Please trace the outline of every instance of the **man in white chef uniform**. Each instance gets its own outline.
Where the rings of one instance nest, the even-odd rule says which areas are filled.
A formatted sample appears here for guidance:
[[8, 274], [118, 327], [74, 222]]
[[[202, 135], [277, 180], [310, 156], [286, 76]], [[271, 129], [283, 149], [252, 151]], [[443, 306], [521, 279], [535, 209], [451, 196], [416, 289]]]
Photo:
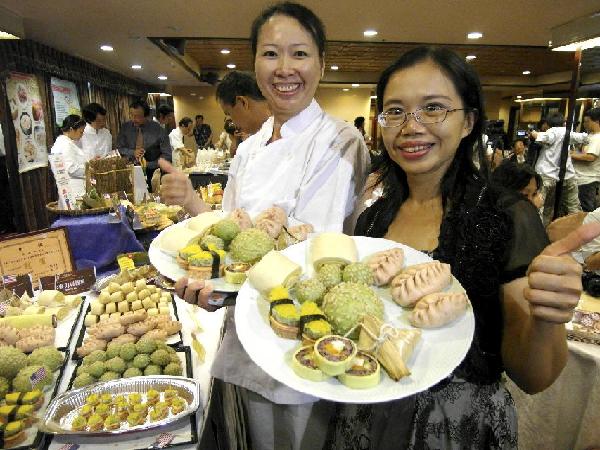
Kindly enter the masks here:
[[86, 153], [89, 160], [106, 157], [112, 151], [112, 136], [110, 132], [106, 127], [106, 109], [98, 103], [90, 103], [83, 108], [82, 112], [83, 118], [86, 123], [83, 134], [80, 140], [80, 146]]

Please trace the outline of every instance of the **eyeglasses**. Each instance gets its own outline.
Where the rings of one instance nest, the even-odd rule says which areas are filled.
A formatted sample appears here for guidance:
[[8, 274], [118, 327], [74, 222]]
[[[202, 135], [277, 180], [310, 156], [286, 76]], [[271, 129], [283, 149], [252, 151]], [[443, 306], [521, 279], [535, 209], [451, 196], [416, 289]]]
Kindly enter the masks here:
[[449, 113], [457, 111], [477, 112], [477, 109], [471, 108], [463, 108], [451, 109], [435, 106], [428, 106], [424, 108], [419, 108], [412, 112], [406, 112], [398, 108], [393, 108], [379, 114], [378, 117], [378, 122], [382, 128], [389, 128], [400, 127], [408, 120], [408, 116], [412, 115], [416, 121], [422, 124], [431, 124], [443, 122]]

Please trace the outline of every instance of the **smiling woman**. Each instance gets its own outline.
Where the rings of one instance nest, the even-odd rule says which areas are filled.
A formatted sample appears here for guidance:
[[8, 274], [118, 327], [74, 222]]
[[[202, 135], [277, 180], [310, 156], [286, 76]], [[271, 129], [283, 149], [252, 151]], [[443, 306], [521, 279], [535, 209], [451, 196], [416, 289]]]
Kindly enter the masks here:
[[[295, 221], [313, 225], [316, 232], [352, 230], [352, 213], [364, 187], [369, 164], [368, 152], [363, 137], [352, 125], [325, 113], [313, 98], [324, 69], [325, 31], [320, 19], [306, 7], [295, 3], [280, 3], [264, 10], [253, 23], [251, 34], [257, 83], [273, 115], [266, 120], [258, 131], [240, 144], [231, 165], [223, 199], [223, 208], [227, 213], [242, 207], [251, 217], [274, 205], [281, 207]], [[254, 449], [292, 448], [321, 448], [326, 430], [322, 422], [309, 424], [310, 417], [320, 417], [328, 407], [319, 401], [313, 409], [314, 398], [292, 390], [266, 375], [250, 358], [239, 343], [230, 311], [226, 335], [212, 367], [212, 375], [226, 382], [225, 389], [240, 396], [246, 410], [242, 415], [249, 421], [247, 426]], [[195, 196], [186, 175], [171, 173], [163, 177], [160, 196], [168, 203], [180, 203], [189, 211], [196, 214], [209, 209]], [[206, 302], [211, 288], [201, 283], [180, 280], [178, 293], [186, 300], [210, 309]], [[224, 399], [225, 408], [233, 406]]]

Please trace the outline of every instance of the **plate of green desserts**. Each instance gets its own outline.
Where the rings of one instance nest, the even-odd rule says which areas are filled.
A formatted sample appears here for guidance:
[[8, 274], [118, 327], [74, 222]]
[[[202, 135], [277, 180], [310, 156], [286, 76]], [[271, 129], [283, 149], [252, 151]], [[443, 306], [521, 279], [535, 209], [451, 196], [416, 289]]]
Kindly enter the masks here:
[[[463, 309], [450, 320], [435, 326], [423, 326], [423, 317], [414, 301], [407, 306], [402, 306], [419, 287], [418, 283], [400, 294], [391, 277], [384, 283], [362, 278], [377, 254], [402, 250], [403, 257], [394, 276], [402, 278], [403, 274], [421, 266], [434, 267], [442, 265], [424, 253], [390, 240], [361, 237], [345, 237], [355, 249], [345, 249], [338, 239], [316, 245], [317, 235], [306, 241], [291, 246], [279, 253], [302, 268], [302, 275], [288, 286], [269, 287], [268, 293], [263, 287], [268, 284], [268, 276], [261, 272], [262, 292], [252, 286], [252, 271], [238, 294], [235, 315], [236, 330], [240, 341], [251, 359], [271, 377], [295, 390], [314, 397], [344, 403], [373, 403], [397, 400], [425, 390], [449, 376], [465, 357], [472, 342], [475, 325], [473, 310], [460, 283], [451, 275], [449, 266], [445, 265], [447, 283], [430, 295], [443, 300], [461, 298]], [[383, 351], [388, 339], [395, 343], [389, 354]], [[286, 277], [273, 268], [273, 277], [276, 282]], [[423, 295], [418, 302], [431, 297], [421, 285]], [[439, 315], [425, 320], [441, 321]], [[394, 371], [394, 362], [403, 370]], [[395, 356], [403, 361], [391, 361]], [[411, 351], [403, 353], [407, 346]]]

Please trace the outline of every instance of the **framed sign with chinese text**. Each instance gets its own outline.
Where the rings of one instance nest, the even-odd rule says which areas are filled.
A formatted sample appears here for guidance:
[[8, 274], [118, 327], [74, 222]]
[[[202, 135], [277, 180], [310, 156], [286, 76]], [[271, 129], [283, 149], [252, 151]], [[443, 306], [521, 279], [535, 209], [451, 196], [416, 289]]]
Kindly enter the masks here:
[[66, 227], [54, 228], [13, 236], [0, 241], [0, 275], [21, 275], [30, 274], [36, 282], [41, 277], [74, 271], [74, 263], [68, 240]]

